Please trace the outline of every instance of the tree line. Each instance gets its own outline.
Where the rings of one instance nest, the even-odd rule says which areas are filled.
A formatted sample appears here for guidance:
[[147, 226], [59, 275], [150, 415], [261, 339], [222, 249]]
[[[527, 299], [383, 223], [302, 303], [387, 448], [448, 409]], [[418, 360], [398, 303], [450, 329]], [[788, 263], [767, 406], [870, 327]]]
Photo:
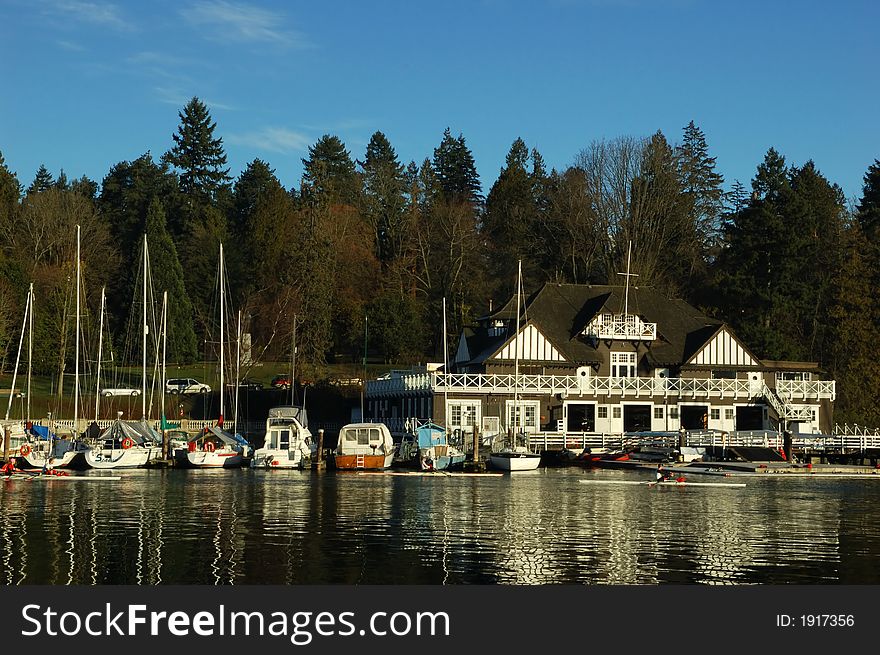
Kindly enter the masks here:
[[226, 244], [229, 293], [253, 339], [255, 357], [269, 361], [289, 358], [295, 318], [298, 363], [309, 377], [319, 377], [329, 361], [361, 361], [366, 343], [371, 354], [398, 364], [442, 357], [442, 298], [447, 298], [450, 340], [469, 322], [512, 295], [518, 259], [523, 259], [524, 288], [535, 291], [544, 282], [617, 284], [630, 246], [639, 285], [651, 285], [725, 320], [761, 358], [818, 362], [838, 383], [837, 420], [880, 426], [880, 365], [874, 352], [880, 326], [880, 161], [867, 168], [861, 198], [850, 206], [839, 186], [826, 178], [812, 160], [795, 166], [770, 147], [748, 187], [737, 180], [726, 188], [701, 129], [691, 121], [673, 143], [664, 134], [596, 140], [580, 151], [565, 170], [547, 169], [540, 152], [516, 138], [486, 196], [464, 136], [446, 130], [430, 157], [404, 164], [383, 132], [373, 134], [361, 159], [353, 157], [339, 137], [326, 134], [309, 147], [299, 188], [286, 189], [269, 163], [256, 158], [233, 180], [223, 145], [206, 105], [195, 97], [182, 109], [167, 152], [156, 158], [150, 153], [113, 165], [101, 183], [52, 174], [42, 165], [26, 189], [0, 156], [0, 346], [7, 371], [18, 339], [27, 285], [34, 281], [36, 294], [34, 370], [55, 373], [72, 358], [71, 279], [75, 259], [74, 224], [82, 225], [82, 260], [90, 327], [97, 323], [101, 287], [106, 286], [108, 334], [123, 359], [138, 361], [140, 345], [124, 348], [140, 325], [143, 235], [147, 236], [153, 289], [169, 293], [168, 360], [190, 362], [212, 357], [216, 347], [218, 247]]

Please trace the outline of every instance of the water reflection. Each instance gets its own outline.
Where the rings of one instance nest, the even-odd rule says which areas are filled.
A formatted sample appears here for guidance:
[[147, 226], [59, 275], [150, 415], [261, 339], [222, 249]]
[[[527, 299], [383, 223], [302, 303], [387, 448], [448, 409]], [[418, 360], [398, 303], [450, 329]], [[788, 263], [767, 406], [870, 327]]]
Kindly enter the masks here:
[[127, 471], [119, 482], [95, 484], [7, 481], [0, 488], [0, 584], [264, 584], [268, 583], [427, 584], [497, 583], [508, 584], [641, 584], [674, 583], [729, 584], [834, 582], [877, 583], [876, 557], [880, 552], [880, 527], [869, 517], [880, 498], [880, 481], [836, 480], [749, 479], [746, 489], [666, 488], [579, 484], [590, 476], [632, 478], [631, 472], [543, 470], [530, 474], [486, 478], [448, 476], [415, 477], [275, 471], [169, 471]]

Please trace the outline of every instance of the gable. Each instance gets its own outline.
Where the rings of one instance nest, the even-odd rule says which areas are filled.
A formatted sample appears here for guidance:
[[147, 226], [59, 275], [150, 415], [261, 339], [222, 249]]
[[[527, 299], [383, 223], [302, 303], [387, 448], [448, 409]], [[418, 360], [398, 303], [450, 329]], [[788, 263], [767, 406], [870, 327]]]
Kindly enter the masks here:
[[497, 360], [513, 360], [517, 358], [517, 345], [519, 352], [518, 356], [519, 360], [566, 362], [565, 358], [534, 325], [529, 324], [520, 329], [519, 338], [514, 336], [491, 358]]
[[760, 362], [750, 354], [747, 349], [725, 328], [718, 330], [714, 337], [699, 350], [687, 363], [691, 365], [706, 366], [761, 366]]

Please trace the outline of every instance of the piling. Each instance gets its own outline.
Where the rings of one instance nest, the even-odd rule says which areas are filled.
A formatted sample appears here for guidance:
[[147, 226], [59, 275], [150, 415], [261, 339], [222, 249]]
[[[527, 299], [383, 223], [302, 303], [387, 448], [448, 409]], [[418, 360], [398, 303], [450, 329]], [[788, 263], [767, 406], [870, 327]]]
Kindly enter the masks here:
[[316, 459], [313, 463], [312, 468], [317, 471], [324, 471], [326, 468], [326, 463], [324, 459], [324, 428], [318, 430], [318, 438]]
[[3, 459], [7, 462], [9, 458], [10, 444], [10, 439], [11, 437], [9, 428], [5, 426], [4, 430], [3, 447]]

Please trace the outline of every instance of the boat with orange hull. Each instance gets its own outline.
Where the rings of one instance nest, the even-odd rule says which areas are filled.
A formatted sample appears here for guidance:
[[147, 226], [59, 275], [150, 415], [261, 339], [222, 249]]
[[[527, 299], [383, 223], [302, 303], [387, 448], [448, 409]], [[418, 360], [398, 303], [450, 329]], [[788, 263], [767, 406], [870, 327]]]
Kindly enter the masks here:
[[335, 450], [333, 459], [335, 468], [342, 470], [382, 470], [390, 467], [394, 454], [394, 443], [389, 430], [385, 424], [379, 423], [357, 423], [344, 426], [340, 431], [338, 444]]

